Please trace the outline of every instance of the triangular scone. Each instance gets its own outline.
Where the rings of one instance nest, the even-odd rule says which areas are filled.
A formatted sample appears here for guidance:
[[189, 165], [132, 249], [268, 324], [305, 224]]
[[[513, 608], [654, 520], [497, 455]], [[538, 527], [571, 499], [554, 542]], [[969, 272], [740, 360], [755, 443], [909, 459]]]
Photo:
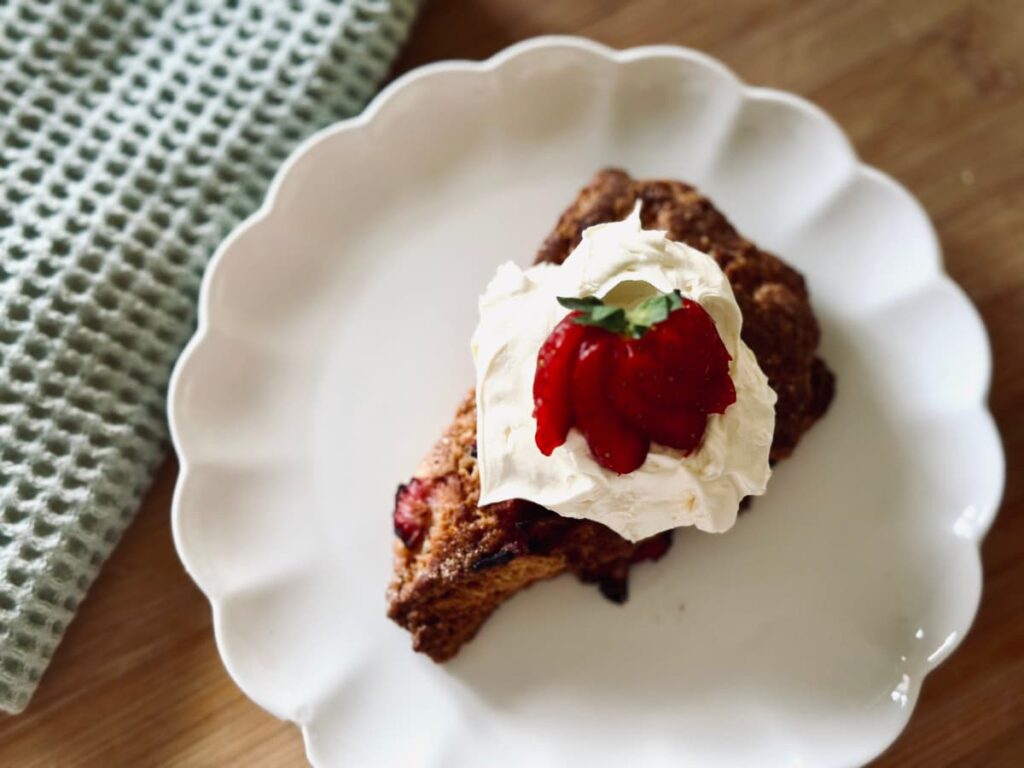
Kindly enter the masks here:
[[[526, 501], [514, 501], [478, 508], [479, 484], [476, 459], [476, 412], [472, 392], [459, 407], [454, 421], [410, 481], [399, 488], [395, 505], [395, 575], [388, 590], [389, 616], [413, 634], [413, 647], [440, 662], [452, 657], [502, 602], [531, 583], [570, 571], [585, 581], [597, 583], [608, 598], [621, 603], [626, 597], [628, 570], [633, 563], [660, 558], [671, 544], [671, 531], [634, 544], [598, 523], [565, 518]], [[670, 238], [712, 255], [727, 275], [744, 317], [742, 335], [778, 396], [771, 460], [788, 457], [805, 431], [827, 410], [834, 390], [834, 377], [816, 354], [820, 334], [802, 276], [775, 256], [761, 250], [737, 233], [721, 213], [692, 187], [675, 181], [636, 181], [620, 170], [599, 172], [562, 217], [539, 251], [537, 262], [561, 263], [579, 242], [583, 230], [595, 224], [621, 220], [642, 200], [641, 217], [644, 228], [666, 230]]]

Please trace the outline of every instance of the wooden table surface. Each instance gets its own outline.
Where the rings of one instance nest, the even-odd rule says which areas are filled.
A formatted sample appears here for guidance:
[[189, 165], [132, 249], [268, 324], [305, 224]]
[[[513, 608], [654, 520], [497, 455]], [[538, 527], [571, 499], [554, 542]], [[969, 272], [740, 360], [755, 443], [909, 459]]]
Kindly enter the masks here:
[[[439, 58], [482, 58], [522, 38], [548, 33], [576, 33], [619, 47], [650, 43], [678, 43], [699, 48], [724, 61], [748, 82], [801, 93], [829, 111], [848, 132], [863, 159], [900, 179], [924, 204], [938, 228], [950, 272], [977, 304], [991, 334], [995, 361], [991, 403], [1007, 449], [1008, 481], [1003, 509], [984, 546], [985, 593], [974, 628], [959, 650], [929, 678], [908, 729], [877, 766], [1024, 766], [1024, 352], [1024, 1], [970, 2], [959, 0], [840, 0], [733, 3], [716, 0], [598, 0], [433, 0], [424, 10], [396, 72]], [[169, 459], [128, 532], [82, 606], [26, 714], [0, 718], [0, 766], [304, 766], [299, 732], [252, 705], [226, 676], [215, 649], [208, 606], [176, 561], [169, 528], [169, 509], [176, 468]]]

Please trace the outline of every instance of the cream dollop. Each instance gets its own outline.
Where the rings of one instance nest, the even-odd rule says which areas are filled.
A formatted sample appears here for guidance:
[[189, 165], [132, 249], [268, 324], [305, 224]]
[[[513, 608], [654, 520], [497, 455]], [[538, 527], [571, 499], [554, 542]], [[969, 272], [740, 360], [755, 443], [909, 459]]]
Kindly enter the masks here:
[[[776, 396], [750, 349], [740, 339], [742, 316], [726, 277], [711, 256], [668, 239], [665, 232], [641, 229], [639, 203], [627, 220], [587, 228], [581, 242], [561, 266], [539, 265], [524, 271], [511, 262], [501, 265], [480, 300], [480, 319], [472, 343], [477, 376], [477, 436], [482, 505], [521, 497], [568, 517], [590, 519], [604, 524], [634, 542], [670, 528], [692, 525], [707, 532], [724, 532], [734, 524], [742, 497], [764, 493], [770, 474], [768, 456], [774, 430]], [[539, 348], [566, 311], [555, 297], [597, 295], [610, 302], [626, 304], [656, 292], [677, 290], [700, 304], [710, 314], [732, 359], [730, 372], [736, 388], [736, 401], [722, 415], [711, 414], [702, 446], [690, 456], [654, 443], [642, 467], [622, 476], [596, 464], [580, 431], [572, 428], [566, 442], [547, 457], [536, 447], [532, 389]]]

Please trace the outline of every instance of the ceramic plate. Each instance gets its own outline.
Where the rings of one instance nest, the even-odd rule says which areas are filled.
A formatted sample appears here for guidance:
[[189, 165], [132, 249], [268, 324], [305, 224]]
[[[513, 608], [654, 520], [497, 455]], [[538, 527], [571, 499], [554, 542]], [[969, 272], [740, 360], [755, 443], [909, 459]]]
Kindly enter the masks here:
[[[173, 513], [180, 558], [212, 603], [218, 647], [233, 678], [258, 705], [301, 726], [311, 761], [318, 766], [844, 766], [862, 764], [885, 748], [905, 726], [926, 675], [958, 645], [970, 625], [981, 594], [979, 543], [995, 514], [1003, 483], [1003, 454], [985, 400], [991, 371], [987, 339], [975, 310], [943, 271], [936, 235], [918, 203], [896, 182], [859, 162], [840, 129], [819, 109], [792, 95], [743, 85], [721, 64], [695, 51], [663, 46], [616, 52], [583, 40], [549, 37], [514, 46], [484, 63], [446, 62], [412, 72], [389, 86], [360, 117], [331, 127], [304, 144], [282, 168], [263, 208], [224, 243], [205, 277], [198, 330], [177, 368], [171, 395], [171, 425], [182, 468]], [[839, 376], [835, 406], [774, 475], [767, 493], [727, 536], [681, 531], [667, 559], [635, 569], [629, 604], [618, 608], [567, 576], [531, 589], [504, 605], [454, 661], [440, 667], [410, 650], [410, 636], [385, 618], [384, 590], [391, 571], [392, 495], [441, 431], [473, 379], [469, 347], [478, 296], [499, 262], [528, 263], [557, 216], [596, 170], [612, 164], [643, 176], [680, 178], [699, 184], [744, 233], [805, 272], [823, 329], [823, 355]]]

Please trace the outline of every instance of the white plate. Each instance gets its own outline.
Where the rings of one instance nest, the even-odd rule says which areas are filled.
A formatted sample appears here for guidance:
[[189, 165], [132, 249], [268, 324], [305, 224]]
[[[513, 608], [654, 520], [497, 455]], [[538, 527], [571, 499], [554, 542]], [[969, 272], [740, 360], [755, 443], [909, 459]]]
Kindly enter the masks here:
[[[974, 308], [943, 272], [935, 234], [919, 204], [893, 180], [860, 164], [838, 127], [816, 107], [788, 94], [744, 86], [720, 64], [692, 50], [663, 46], [618, 52], [578, 39], [546, 38], [519, 44], [483, 63], [448, 62], [419, 69], [389, 86], [361, 117], [336, 125], [308, 141], [283, 167], [263, 208], [224, 243], [205, 277], [198, 332], [178, 365], [172, 388], [171, 421], [182, 470], [175, 500], [174, 529], [181, 560], [212, 602], [217, 642], [232, 677], [261, 707], [301, 725], [311, 760], [320, 766], [843, 766], [863, 763], [884, 749], [906, 724], [924, 678], [962, 640], [981, 596], [979, 541], [992, 521], [1003, 486], [1004, 456], [985, 401], [991, 366], [986, 336]], [[410, 650], [410, 636], [385, 618], [384, 590], [390, 574], [392, 496], [448, 420], [473, 376], [468, 348], [478, 294], [498, 263], [511, 258], [527, 264], [557, 215], [598, 167], [622, 165], [635, 175], [679, 178], [698, 183], [744, 232], [806, 273], [823, 329], [823, 355], [838, 375], [838, 396], [831, 411], [776, 473], [766, 497], [725, 537], [682, 531], [665, 561], [634, 570], [630, 602], [620, 609], [568, 577], [540, 585], [503, 606], [453, 662], [439, 666]]]

